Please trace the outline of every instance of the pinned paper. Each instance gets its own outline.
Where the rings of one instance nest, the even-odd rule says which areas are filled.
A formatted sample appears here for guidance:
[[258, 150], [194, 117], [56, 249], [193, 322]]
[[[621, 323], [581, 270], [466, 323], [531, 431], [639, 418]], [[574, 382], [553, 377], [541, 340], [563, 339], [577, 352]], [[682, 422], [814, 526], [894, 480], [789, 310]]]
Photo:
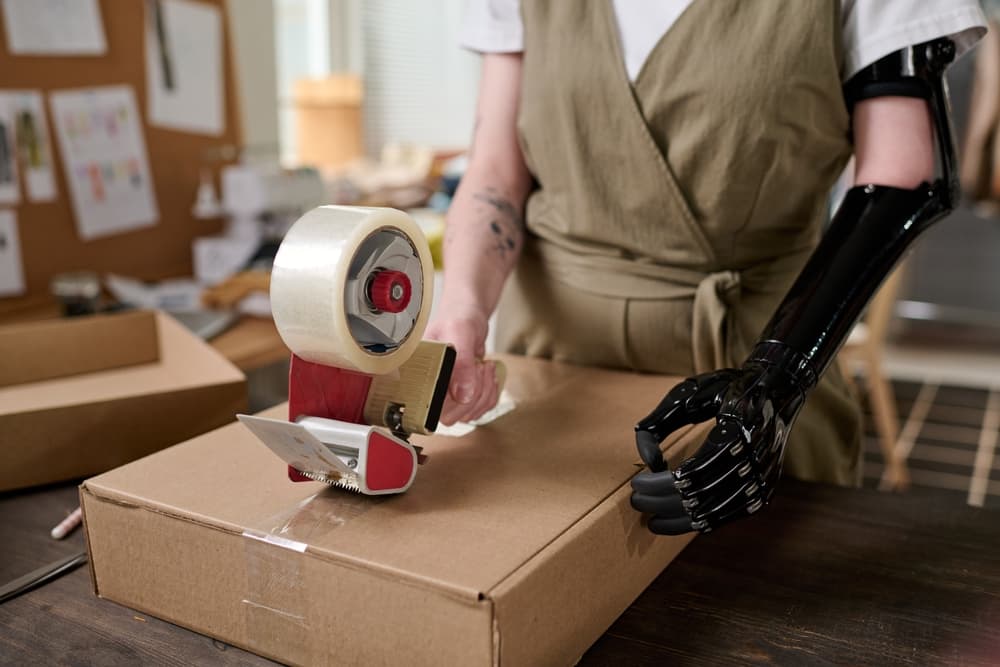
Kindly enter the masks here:
[[53, 120], [63, 157], [63, 165], [73, 204], [80, 237], [87, 240], [156, 224], [158, 214], [144, 139], [133, 92], [130, 86], [110, 86], [97, 88], [60, 91], [52, 93], [50, 98]]
[[0, 297], [20, 295], [25, 292], [25, 284], [20, 244], [15, 213], [11, 211], [0, 211]]
[[107, 50], [99, 6], [96, 0], [3, 0], [2, 7], [8, 47], [13, 55], [103, 55]]
[[39, 91], [10, 91], [0, 93], [0, 106], [8, 107], [13, 125], [16, 151], [21, 167], [28, 200], [35, 202], [45, 202], [54, 200], [57, 195], [50, 136], [44, 110], [42, 96]]
[[261, 240], [253, 236], [244, 237], [236, 236], [197, 237], [192, 243], [193, 266], [195, 279], [203, 285], [217, 285], [246, 267], [261, 246]]
[[146, 62], [149, 121], [151, 125], [216, 136], [221, 135], [224, 127], [224, 90], [221, 15], [218, 7], [188, 0], [154, 0], [147, 4], [146, 37]]
[[19, 202], [18, 172], [15, 158], [16, 150], [14, 131], [14, 116], [12, 108], [5, 99], [0, 99], [0, 204], [15, 204]]

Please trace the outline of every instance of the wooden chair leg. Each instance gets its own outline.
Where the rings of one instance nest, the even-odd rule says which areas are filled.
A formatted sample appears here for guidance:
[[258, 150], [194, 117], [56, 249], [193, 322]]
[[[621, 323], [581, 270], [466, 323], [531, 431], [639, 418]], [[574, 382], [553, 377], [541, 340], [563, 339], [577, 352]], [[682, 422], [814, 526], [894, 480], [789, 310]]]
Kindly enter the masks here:
[[873, 351], [866, 355], [869, 393], [869, 397], [885, 465], [879, 488], [883, 490], [901, 491], [909, 487], [909, 474], [906, 461], [897, 454], [896, 448], [899, 432], [899, 425], [895, 398], [891, 385], [882, 372], [881, 363], [877, 352]]
[[[855, 401], [860, 401], [863, 395], [862, 390], [859, 384], [855, 370], [857, 358], [853, 352], [842, 348], [837, 358], [841, 373], [852, 394]], [[864, 444], [862, 443], [861, 457], [858, 462], [858, 468], [855, 483], [856, 486], [862, 486], [864, 478]]]
[[853, 392], [856, 400], [860, 400], [862, 393], [853, 370], [853, 366], [852, 362], [854, 357], [845, 351], [843, 349], [837, 357], [841, 373]]

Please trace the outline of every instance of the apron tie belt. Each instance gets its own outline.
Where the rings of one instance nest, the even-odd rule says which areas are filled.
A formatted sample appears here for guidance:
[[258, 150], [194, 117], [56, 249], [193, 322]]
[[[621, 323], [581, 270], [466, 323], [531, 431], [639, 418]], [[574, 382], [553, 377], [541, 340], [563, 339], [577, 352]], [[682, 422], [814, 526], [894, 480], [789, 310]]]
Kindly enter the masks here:
[[566, 249], [537, 237], [533, 243], [526, 244], [524, 253], [536, 255], [549, 278], [597, 295], [628, 299], [692, 299], [692, 349], [695, 372], [700, 373], [731, 365], [737, 361], [733, 358], [734, 341], [730, 339], [728, 321], [731, 311], [738, 310], [741, 294], [745, 288], [759, 293], [771, 289], [775, 285], [789, 284], [799, 272], [809, 253], [809, 249], [762, 262], [740, 271], [730, 270], [708, 272], [604, 255], [585, 255]]

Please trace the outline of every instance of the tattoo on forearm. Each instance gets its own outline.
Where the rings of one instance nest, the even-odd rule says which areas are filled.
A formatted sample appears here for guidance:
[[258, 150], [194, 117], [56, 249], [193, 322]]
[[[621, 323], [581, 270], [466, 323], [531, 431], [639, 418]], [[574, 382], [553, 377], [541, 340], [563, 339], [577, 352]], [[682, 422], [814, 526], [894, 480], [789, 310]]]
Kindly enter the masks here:
[[486, 188], [485, 191], [473, 194], [474, 199], [487, 205], [487, 217], [488, 227], [494, 242], [493, 249], [505, 260], [518, 251], [523, 239], [523, 222], [518, 211], [511, 202], [494, 188]]

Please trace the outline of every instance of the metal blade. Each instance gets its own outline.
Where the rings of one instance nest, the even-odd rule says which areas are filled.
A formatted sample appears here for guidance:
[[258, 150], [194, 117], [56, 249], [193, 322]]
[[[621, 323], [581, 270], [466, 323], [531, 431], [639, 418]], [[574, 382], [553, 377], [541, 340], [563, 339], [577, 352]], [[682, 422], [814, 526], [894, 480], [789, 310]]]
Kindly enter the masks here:
[[317, 475], [335, 481], [340, 479], [353, 477], [356, 472], [349, 467], [325, 445], [304, 427], [298, 423], [245, 415], [237, 415], [239, 420], [252, 432], [273, 452], [287, 463], [308, 476]]

